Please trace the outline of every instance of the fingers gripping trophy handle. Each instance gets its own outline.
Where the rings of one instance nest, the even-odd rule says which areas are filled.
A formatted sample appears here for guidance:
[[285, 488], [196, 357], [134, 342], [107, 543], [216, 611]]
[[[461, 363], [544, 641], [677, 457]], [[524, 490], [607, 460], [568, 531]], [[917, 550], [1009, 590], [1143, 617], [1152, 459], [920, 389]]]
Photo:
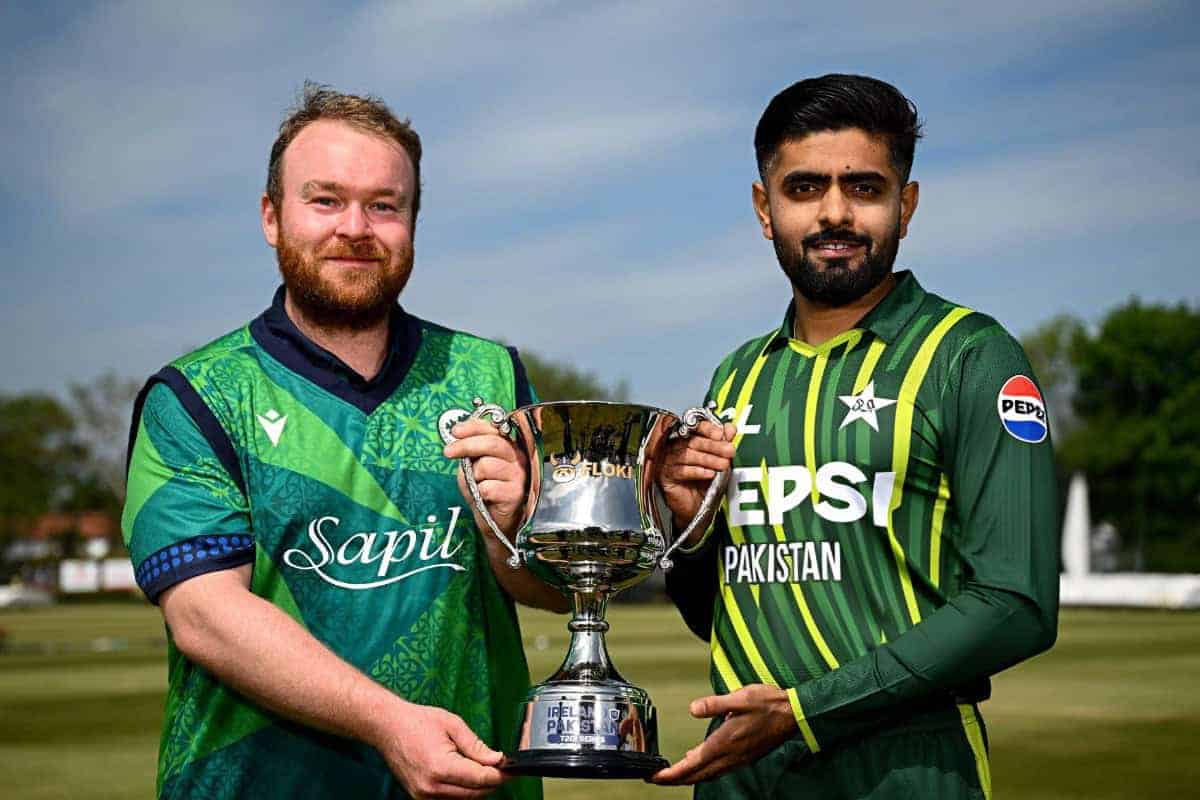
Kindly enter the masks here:
[[[470, 457], [463, 457], [461, 461], [461, 467], [476, 510], [485, 522], [492, 534], [512, 553], [507, 562], [512, 569], [520, 568], [521, 563], [520, 553], [502, 532], [488, 510], [480, 492], [474, 473], [474, 469]], [[483, 403], [482, 398], [474, 398], [476, 409], [470, 415], [470, 419], [487, 419], [494, 424], [502, 435], [508, 435], [511, 429], [507, 413], [501, 406]]]
[[[714, 477], [708, 488], [697, 513], [682, 533], [678, 535], [660, 559], [659, 564], [664, 571], [672, 570], [673, 562], [670, 558], [671, 554], [689, 538], [700, 524], [708, 519], [715, 508], [719, 504], [731, 474], [727, 470], [719, 473]], [[680, 425], [676, 432], [679, 437], [686, 438], [696, 430], [701, 422], [706, 420], [723, 429], [723, 423], [709, 408], [693, 407], [684, 412]]]

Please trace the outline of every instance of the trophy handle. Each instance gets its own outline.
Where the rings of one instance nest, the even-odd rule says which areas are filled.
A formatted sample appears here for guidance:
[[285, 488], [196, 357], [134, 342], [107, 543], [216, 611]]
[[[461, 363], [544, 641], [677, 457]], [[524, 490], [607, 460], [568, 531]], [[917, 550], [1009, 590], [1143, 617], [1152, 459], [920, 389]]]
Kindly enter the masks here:
[[[717, 474], [713, 479], [704, 497], [697, 513], [682, 533], [678, 535], [660, 559], [659, 564], [664, 571], [670, 571], [674, 565], [669, 555], [689, 538], [701, 521], [707, 518], [719, 502], [728, 482], [730, 474], [727, 470]], [[680, 424], [674, 434], [680, 438], [687, 438], [697, 429], [701, 421], [707, 420], [720, 427], [724, 426], [722, 422], [708, 407], [693, 407], [683, 413]]]
[[[521, 564], [520, 553], [501, 531], [488, 510], [481, 496], [470, 457], [463, 457], [460, 462], [471, 497], [476, 509], [492, 533], [512, 554], [506, 562], [513, 569], [519, 568]], [[507, 436], [511, 430], [507, 412], [499, 405], [483, 403], [482, 398], [476, 397], [473, 401], [476, 408], [469, 416], [470, 420], [488, 418], [498, 429], [501, 434]]]

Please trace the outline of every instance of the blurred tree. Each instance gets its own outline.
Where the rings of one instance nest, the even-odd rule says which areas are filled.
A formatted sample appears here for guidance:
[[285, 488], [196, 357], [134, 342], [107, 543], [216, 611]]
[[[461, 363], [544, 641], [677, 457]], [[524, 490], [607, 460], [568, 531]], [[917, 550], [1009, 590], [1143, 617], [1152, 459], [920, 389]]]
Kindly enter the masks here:
[[[74, 421], [66, 408], [50, 395], [32, 393], [12, 396], [0, 395], [0, 554], [7, 553], [13, 540], [24, 535], [38, 515], [62, 508], [72, 500], [75, 476], [86, 459], [86, 452], [74, 438]], [[8, 580], [9, 565], [0, 558], [0, 584]]]
[[1079, 423], [1058, 440], [1059, 460], [1068, 471], [1082, 470], [1089, 476], [1093, 520], [1114, 522], [1126, 544], [1133, 544], [1129, 567], [1154, 571], [1200, 571], [1200, 311], [1181, 304], [1174, 307], [1146, 306], [1135, 300], [1109, 313], [1093, 336], [1080, 328], [1074, 333], [1070, 350], [1075, 376], [1073, 407]]
[[571, 365], [549, 360], [530, 352], [522, 351], [520, 356], [539, 399], [544, 402], [563, 400], [602, 400], [625, 401], [629, 396], [628, 382], [622, 380], [612, 387], [606, 386], [594, 373], [582, 371]]
[[[90, 455], [87, 475], [81, 475], [80, 491], [89, 493], [95, 502], [105, 502], [106, 496], [117, 499], [118, 503], [123, 502], [125, 490], [125, 463], [130, 421], [134, 401], [141, 385], [138, 381], [121, 377], [112, 371], [104, 373], [91, 384], [70, 384], [71, 411], [76, 423], [76, 434], [87, 447]], [[107, 506], [92, 504], [93, 509]]]
[[1086, 332], [1083, 323], [1071, 315], [1062, 314], [1052, 318], [1021, 339], [1021, 343], [1030, 361], [1036, 379], [1044, 394], [1055, 438], [1065, 435], [1076, 423], [1074, 412], [1072, 407], [1077, 379], [1075, 364], [1072, 359], [1072, 343]]
[[61, 508], [69, 499], [74, 479], [86, 458], [86, 450], [74, 437], [75, 423], [67, 408], [51, 396], [42, 394], [26, 394], [13, 396], [0, 396], [0, 515], [36, 515]]

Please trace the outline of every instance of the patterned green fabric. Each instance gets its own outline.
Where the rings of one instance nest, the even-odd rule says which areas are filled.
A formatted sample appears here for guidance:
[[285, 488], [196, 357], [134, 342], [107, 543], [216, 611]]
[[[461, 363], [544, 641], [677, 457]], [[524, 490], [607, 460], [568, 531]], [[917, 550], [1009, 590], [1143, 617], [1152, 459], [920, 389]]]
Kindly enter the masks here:
[[[801, 740], [786, 743], [753, 765], [735, 770], [715, 780], [697, 786], [695, 800], [902, 800], [989, 800], [990, 786], [986, 772], [981, 776], [977, 768], [978, 759], [958, 711], [952, 708], [907, 725], [904, 730], [883, 731], [864, 738], [852, 748], [841, 748], [814, 756], [807, 753]], [[970, 706], [962, 707], [969, 716], [978, 713]], [[982, 721], [975, 715], [976, 722], [982, 734]]]
[[[853, 329], [815, 348], [792, 338], [792, 310], [781, 327], [738, 348], [717, 368], [708, 395], [739, 429], [733, 475], [723, 511], [700, 552], [716, 561], [718, 588], [713, 616], [711, 676], [715, 692], [727, 693], [754, 682], [787, 688], [801, 734], [789, 746], [811, 754], [897, 721], [935, 700], [952, 709], [955, 698], [980, 700], [988, 695], [987, 677], [1052, 642], [1057, 613], [1058, 503], [1051, 447], [1030, 367], [1019, 345], [994, 320], [925, 292], [910, 273], [901, 273], [893, 291]], [[1031, 394], [1019, 407], [1001, 402], [1018, 384]]]
[[[516, 726], [516, 701], [530, 684], [514, 609], [495, 581], [474, 521], [456, 486], [456, 464], [443, 458], [437, 422], [448, 409], [469, 409], [474, 396], [512, 408], [516, 400], [513, 358], [498, 344], [420, 321], [420, 349], [398, 388], [368, 413], [280, 362], [257, 341], [248, 325], [173, 363], [228, 437], [246, 488], [244, 495], [207, 434], [171, 386], [159, 383], [147, 393], [131, 457], [129, 498], [122, 523], [138, 577], [156, 581], [155, 568], [200, 572], [199, 559], [235, 558], [242, 541], [254, 563], [252, 590], [285, 610], [342, 658], [413, 703], [441, 706], [459, 715], [491, 747], [507, 747]], [[401, 790], [379, 755], [364, 745], [329, 737], [281, 720], [231, 691], [181, 654], [172, 642], [169, 649], [169, 689], [159, 764], [159, 797], [403, 797]], [[500, 796], [540, 798], [540, 781], [525, 780], [506, 783]]]

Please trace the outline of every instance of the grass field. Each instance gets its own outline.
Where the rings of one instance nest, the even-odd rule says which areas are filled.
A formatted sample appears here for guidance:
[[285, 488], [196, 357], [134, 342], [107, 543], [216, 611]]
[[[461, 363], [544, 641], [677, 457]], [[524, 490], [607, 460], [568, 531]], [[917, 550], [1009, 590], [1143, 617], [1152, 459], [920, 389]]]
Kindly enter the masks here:
[[[1065, 611], [1058, 646], [1050, 653], [997, 678], [993, 699], [983, 706], [992, 740], [993, 777], [997, 798], [1113, 800], [1196, 797], [1200, 792], [1200, 613]], [[7, 652], [0, 654], [0, 797], [8, 800], [151, 797], [165, 677], [161, 622], [154, 608], [131, 604], [63, 606], [33, 611], [0, 613], [0, 628], [9, 631]], [[687, 701], [707, 692], [707, 646], [690, 636], [669, 607], [615, 606], [611, 610], [610, 650], [623, 675], [650, 691], [659, 709], [662, 744], [666, 757], [676, 758], [702, 735], [704, 724], [686, 716]], [[528, 612], [522, 620], [526, 646], [535, 680], [545, 677], [562, 658], [567, 636], [563, 618]], [[666, 790], [638, 783], [547, 781], [548, 798], [687, 797], [687, 790]]]

